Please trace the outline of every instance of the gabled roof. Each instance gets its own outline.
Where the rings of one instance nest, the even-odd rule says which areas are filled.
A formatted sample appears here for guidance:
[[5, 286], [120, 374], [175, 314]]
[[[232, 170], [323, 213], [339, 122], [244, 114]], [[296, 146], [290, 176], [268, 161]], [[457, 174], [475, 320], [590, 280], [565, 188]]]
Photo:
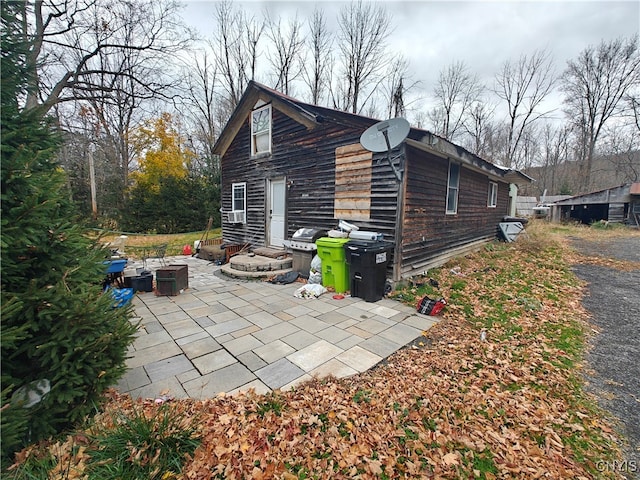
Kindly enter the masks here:
[[[250, 81], [235, 110], [228, 121], [214, 147], [214, 153], [223, 156], [259, 99], [266, 103], [271, 103], [274, 107], [310, 129], [314, 128], [318, 125], [327, 120], [353, 127], [358, 126], [364, 130], [379, 121], [369, 117], [304, 103], [254, 81]], [[472, 169], [511, 183], [532, 183], [534, 179], [517, 170], [508, 169], [494, 164], [445, 139], [425, 130], [412, 127], [405, 143], [414, 148], [448, 159], [458, 161]]]
[[257, 102], [261, 100], [267, 103], [272, 103], [276, 108], [294, 119], [309, 128], [313, 128], [321, 121], [316, 114], [304, 108], [301, 103], [283, 94], [258, 83], [254, 81], [250, 81], [237, 106], [228, 121], [214, 147], [214, 153], [222, 156], [226, 151], [238, 132], [246, 118], [247, 118]]

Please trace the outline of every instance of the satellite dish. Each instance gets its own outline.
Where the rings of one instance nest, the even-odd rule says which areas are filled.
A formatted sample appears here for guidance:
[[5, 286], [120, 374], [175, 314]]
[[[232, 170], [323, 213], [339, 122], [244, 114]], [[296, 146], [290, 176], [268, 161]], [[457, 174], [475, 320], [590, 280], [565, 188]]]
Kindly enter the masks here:
[[364, 148], [372, 152], [382, 152], [391, 150], [403, 142], [409, 133], [410, 129], [410, 124], [405, 118], [394, 118], [388, 120], [376, 123], [363, 132], [360, 138], [360, 142]]
[[[394, 163], [391, 157], [391, 150], [401, 144], [409, 134], [410, 126], [409, 122], [403, 118], [394, 118], [385, 121], [379, 122], [368, 128], [360, 137], [360, 142], [364, 148], [372, 152], [387, 152], [387, 160], [394, 174], [400, 183], [402, 180], [402, 171]], [[401, 155], [395, 158], [401, 157]]]

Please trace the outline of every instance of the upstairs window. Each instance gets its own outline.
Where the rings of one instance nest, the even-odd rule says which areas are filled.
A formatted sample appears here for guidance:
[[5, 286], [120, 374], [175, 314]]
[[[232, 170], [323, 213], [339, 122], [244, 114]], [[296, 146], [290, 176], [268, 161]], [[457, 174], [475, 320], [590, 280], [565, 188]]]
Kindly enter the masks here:
[[497, 198], [498, 184], [495, 182], [489, 182], [488, 197], [487, 202], [487, 206], [491, 208], [495, 208], [497, 205]]
[[454, 163], [449, 163], [448, 182], [448, 186], [446, 206], [446, 214], [457, 214], [458, 196], [459, 188], [460, 166]]
[[271, 105], [268, 105], [252, 111], [251, 116], [251, 151], [252, 155], [257, 155], [263, 153], [271, 153], [271, 130], [272, 126], [271, 109]]

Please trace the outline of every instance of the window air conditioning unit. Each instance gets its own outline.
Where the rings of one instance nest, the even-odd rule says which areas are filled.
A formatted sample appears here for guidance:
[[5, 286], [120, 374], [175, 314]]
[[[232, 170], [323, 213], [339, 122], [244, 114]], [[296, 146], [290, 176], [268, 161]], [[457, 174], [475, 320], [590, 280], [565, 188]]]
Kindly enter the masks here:
[[239, 223], [244, 223], [245, 219], [245, 212], [243, 211], [229, 211], [231, 212], [227, 212], [227, 221], [230, 223], [238, 224]]

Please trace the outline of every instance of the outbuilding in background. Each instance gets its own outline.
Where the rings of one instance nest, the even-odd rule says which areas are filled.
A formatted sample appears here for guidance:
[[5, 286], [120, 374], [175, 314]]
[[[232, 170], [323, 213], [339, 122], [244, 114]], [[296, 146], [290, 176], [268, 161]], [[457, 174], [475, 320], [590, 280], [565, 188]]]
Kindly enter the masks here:
[[599, 191], [572, 197], [554, 202], [552, 209], [552, 221], [579, 221], [585, 224], [589, 224], [600, 221], [605, 221], [613, 223], [625, 223], [638, 227], [640, 226], [640, 182], [622, 185]]

